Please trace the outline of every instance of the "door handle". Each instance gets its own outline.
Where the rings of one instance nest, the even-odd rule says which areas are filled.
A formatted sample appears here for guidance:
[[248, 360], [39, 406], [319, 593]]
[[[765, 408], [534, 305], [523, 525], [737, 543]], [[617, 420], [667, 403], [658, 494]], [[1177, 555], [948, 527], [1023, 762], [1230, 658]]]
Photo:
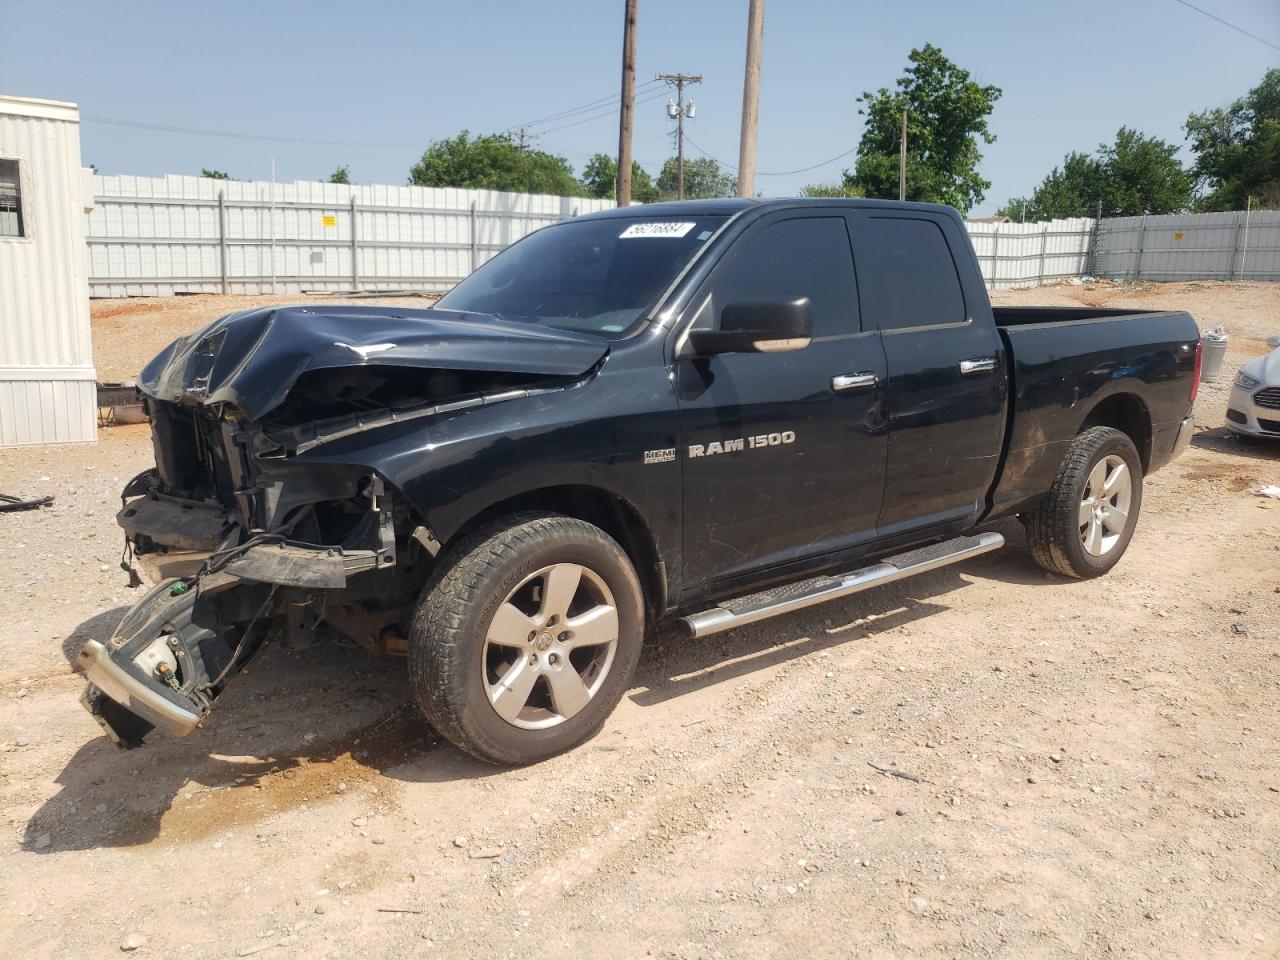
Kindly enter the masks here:
[[964, 376], [970, 376], [989, 373], [995, 370], [997, 363], [995, 358], [977, 358], [973, 359], [966, 359], [959, 362], [960, 373]]
[[841, 392], [870, 389], [878, 384], [879, 376], [872, 372], [861, 372], [859, 373], [845, 374], [833, 376], [831, 380], [831, 389], [836, 392]]

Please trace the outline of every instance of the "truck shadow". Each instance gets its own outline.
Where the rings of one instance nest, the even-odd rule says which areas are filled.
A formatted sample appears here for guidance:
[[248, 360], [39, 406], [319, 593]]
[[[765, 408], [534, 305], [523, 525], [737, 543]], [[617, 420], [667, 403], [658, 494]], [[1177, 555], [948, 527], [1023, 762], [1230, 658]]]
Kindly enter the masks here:
[[[382, 782], [381, 778], [423, 781], [474, 779], [500, 771], [451, 749], [439, 750], [442, 740], [420, 715], [408, 689], [403, 658], [373, 658], [358, 649], [319, 644], [305, 651], [269, 648], [222, 698], [207, 725], [184, 739], [152, 733], [142, 749], [121, 752], [103, 735], [83, 743], [55, 778], [59, 790], [28, 819], [21, 847], [40, 853], [144, 845], [159, 838], [194, 840], [269, 820], [272, 815]], [[87, 637], [84, 625], [75, 632]]]
[[61, 643], [61, 650], [68, 662], [79, 672], [77, 664], [77, 655], [86, 641], [92, 638], [105, 644], [130, 608], [126, 606], [118, 606], [97, 614], [77, 626]]
[[1250, 441], [1246, 437], [1243, 441], [1225, 427], [1217, 427], [1196, 432], [1191, 441], [1191, 446], [1203, 449], [1273, 462], [1280, 462], [1280, 440], [1261, 439]]
[[639, 706], [651, 706], [860, 639], [875, 637], [949, 609], [940, 599], [970, 585], [970, 576], [1022, 584], [1068, 583], [1065, 578], [1051, 576], [1034, 565], [1027, 553], [1021, 524], [1013, 518], [983, 528], [1002, 533], [1008, 542], [1002, 550], [889, 585], [702, 639], [690, 640], [673, 624], [663, 625], [647, 644], [630, 699]]
[[[225, 695], [206, 727], [181, 740], [154, 734], [139, 751], [120, 751], [102, 735], [82, 744], [56, 777], [59, 790], [31, 816], [24, 829], [23, 849], [40, 853], [143, 845], [159, 839], [191, 841], [270, 822], [273, 815], [390, 781], [431, 783], [485, 777], [506, 771], [473, 759], [448, 745], [422, 718], [409, 692], [403, 658], [373, 658], [355, 649], [320, 643], [306, 650], [267, 649]], [[1009, 548], [956, 566], [701, 641], [688, 641], [663, 626], [650, 638], [633, 686], [632, 701], [647, 707], [857, 639], [874, 636], [948, 608], [938, 600], [966, 586], [970, 577], [1047, 584], [1026, 554], [1020, 524], [1010, 520], [993, 527], [1009, 539]], [[71, 658], [85, 637], [109, 634], [122, 613], [112, 609], [80, 625], [65, 645]]]

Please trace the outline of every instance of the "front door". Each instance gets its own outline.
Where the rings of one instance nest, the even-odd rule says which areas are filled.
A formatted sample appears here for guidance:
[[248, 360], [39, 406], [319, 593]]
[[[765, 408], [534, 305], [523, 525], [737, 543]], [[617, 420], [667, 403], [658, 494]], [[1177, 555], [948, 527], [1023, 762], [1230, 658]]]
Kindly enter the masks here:
[[803, 296], [811, 300], [814, 338], [807, 347], [786, 352], [729, 354], [676, 360], [674, 378], [681, 411], [683, 442], [684, 585], [691, 590], [714, 590], [766, 568], [828, 554], [873, 539], [880, 506], [885, 462], [885, 361], [878, 334], [861, 330], [851, 246], [845, 216], [791, 211], [760, 220], [731, 246], [691, 303], [694, 329], [714, 328], [725, 305]]
[[[965, 527], [978, 519], [997, 471], [1005, 427], [1007, 380], [1004, 346], [989, 316], [977, 311], [986, 308], [986, 293], [979, 287], [965, 290], [955, 258], [970, 255], [961, 226], [953, 218], [924, 212], [873, 209], [860, 211], [853, 222], [859, 269], [863, 324], [880, 330], [887, 360], [889, 434], [884, 498], [877, 526], [882, 538], [938, 527]], [[977, 263], [968, 273], [978, 285]]]

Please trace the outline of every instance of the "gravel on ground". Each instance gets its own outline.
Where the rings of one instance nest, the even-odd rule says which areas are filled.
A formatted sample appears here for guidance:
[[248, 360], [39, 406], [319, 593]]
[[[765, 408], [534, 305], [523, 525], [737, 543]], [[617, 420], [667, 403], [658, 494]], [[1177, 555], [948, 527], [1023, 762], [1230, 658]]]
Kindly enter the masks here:
[[[665, 958], [1071, 956], [1274, 958], [1280, 955], [1280, 503], [1250, 495], [1251, 486], [1280, 483], [1280, 447], [1243, 447], [1221, 429], [1231, 374], [1280, 330], [1280, 285], [1192, 283], [1055, 287], [997, 294], [997, 302], [1180, 308], [1231, 333], [1227, 376], [1202, 387], [1195, 411], [1203, 426], [1183, 458], [1149, 479], [1141, 521], [1126, 558], [1107, 578], [1082, 583], [1047, 574], [1032, 564], [1017, 520], [998, 524], [1009, 546], [962, 565], [695, 643], [656, 629], [630, 692], [599, 736], [572, 753], [526, 769], [489, 768], [442, 743], [416, 714], [401, 661], [337, 647], [270, 648], [233, 687], [207, 725], [188, 738], [118, 752], [76, 702], [83, 682], [71, 664], [84, 638], [105, 638], [136, 595], [118, 565], [122, 541], [113, 519], [122, 483], [152, 461], [146, 425], [103, 429], [97, 445], [0, 450], [0, 491], [56, 496], [52, 508], [0, 517], [0, 903], [0, 954], [21, 958], [178, 957], [661, 957]], [[250, 298], [95, 302], [94, 341], [103, 378], [127, 378], [171, 338]]]

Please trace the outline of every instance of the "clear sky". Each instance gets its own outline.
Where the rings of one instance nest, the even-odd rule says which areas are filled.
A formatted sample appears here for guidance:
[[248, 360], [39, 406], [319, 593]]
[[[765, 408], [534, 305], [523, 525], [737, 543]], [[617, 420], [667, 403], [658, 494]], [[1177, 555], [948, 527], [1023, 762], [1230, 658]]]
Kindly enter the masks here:
[[[320, 179], [347, 163], [355, 181], [400, 184], [428, 141], [457, 133], [498, 131], [617, 95], [623, 0], [433, 0], [373, 2], [245, 2], [0, 0], [5, 52], [0, 57], [0, 93], [76, 101], [83, 112], [83, 159], [104, 173], [155, 175], [219, 168], [239, 179], [268, 179], [274, 154], [279, 180]], [[931, 41], [980, 80], [1004, 89], [991, 122], [998, 141], [985, 148], [981, 171], [993, 185], [977, 214], [990, 213], [1010, 196], [1026, 193], [1071, 149], [1091, 150], [1125, 124], [1180, 144], [1186, 114], [1239, 97], [1280, 61], [1280, 53], [1172, 0], [1078, 0], [1074, 2], [947, 0], [877, 3], [849, 0], [767, 0], [757, 169], [766, 173], [809, 167], [856, 147], [862, 126], [855, 99], [863, 90], [893, 85], [912, 47]], [[671, 150], [663, 94], [650, 81], [658, 71], [701, 73], [706, 81], [691, 92], [698, 113], [687, 129], [692, 143], [729, 165], [737, 161], [747, 0], [639, 0], [636, 158], [654, 174]], [[531, 125], [545, 134], [537, 145], [568, 157], [578, 171], [593, 152], [617, 150], [617, 118], [604, 107]], [[1195, 0], [1196, 5], [1280, 45], [1279, 0]], [[356, 145], [274, 142], [130, 128], [92, 121], [89, 116]], [[805, 173], [759, 177], [756, 187], [768, 195], [794, 194], [807, 183], [837, 180], [849, 157]]]

